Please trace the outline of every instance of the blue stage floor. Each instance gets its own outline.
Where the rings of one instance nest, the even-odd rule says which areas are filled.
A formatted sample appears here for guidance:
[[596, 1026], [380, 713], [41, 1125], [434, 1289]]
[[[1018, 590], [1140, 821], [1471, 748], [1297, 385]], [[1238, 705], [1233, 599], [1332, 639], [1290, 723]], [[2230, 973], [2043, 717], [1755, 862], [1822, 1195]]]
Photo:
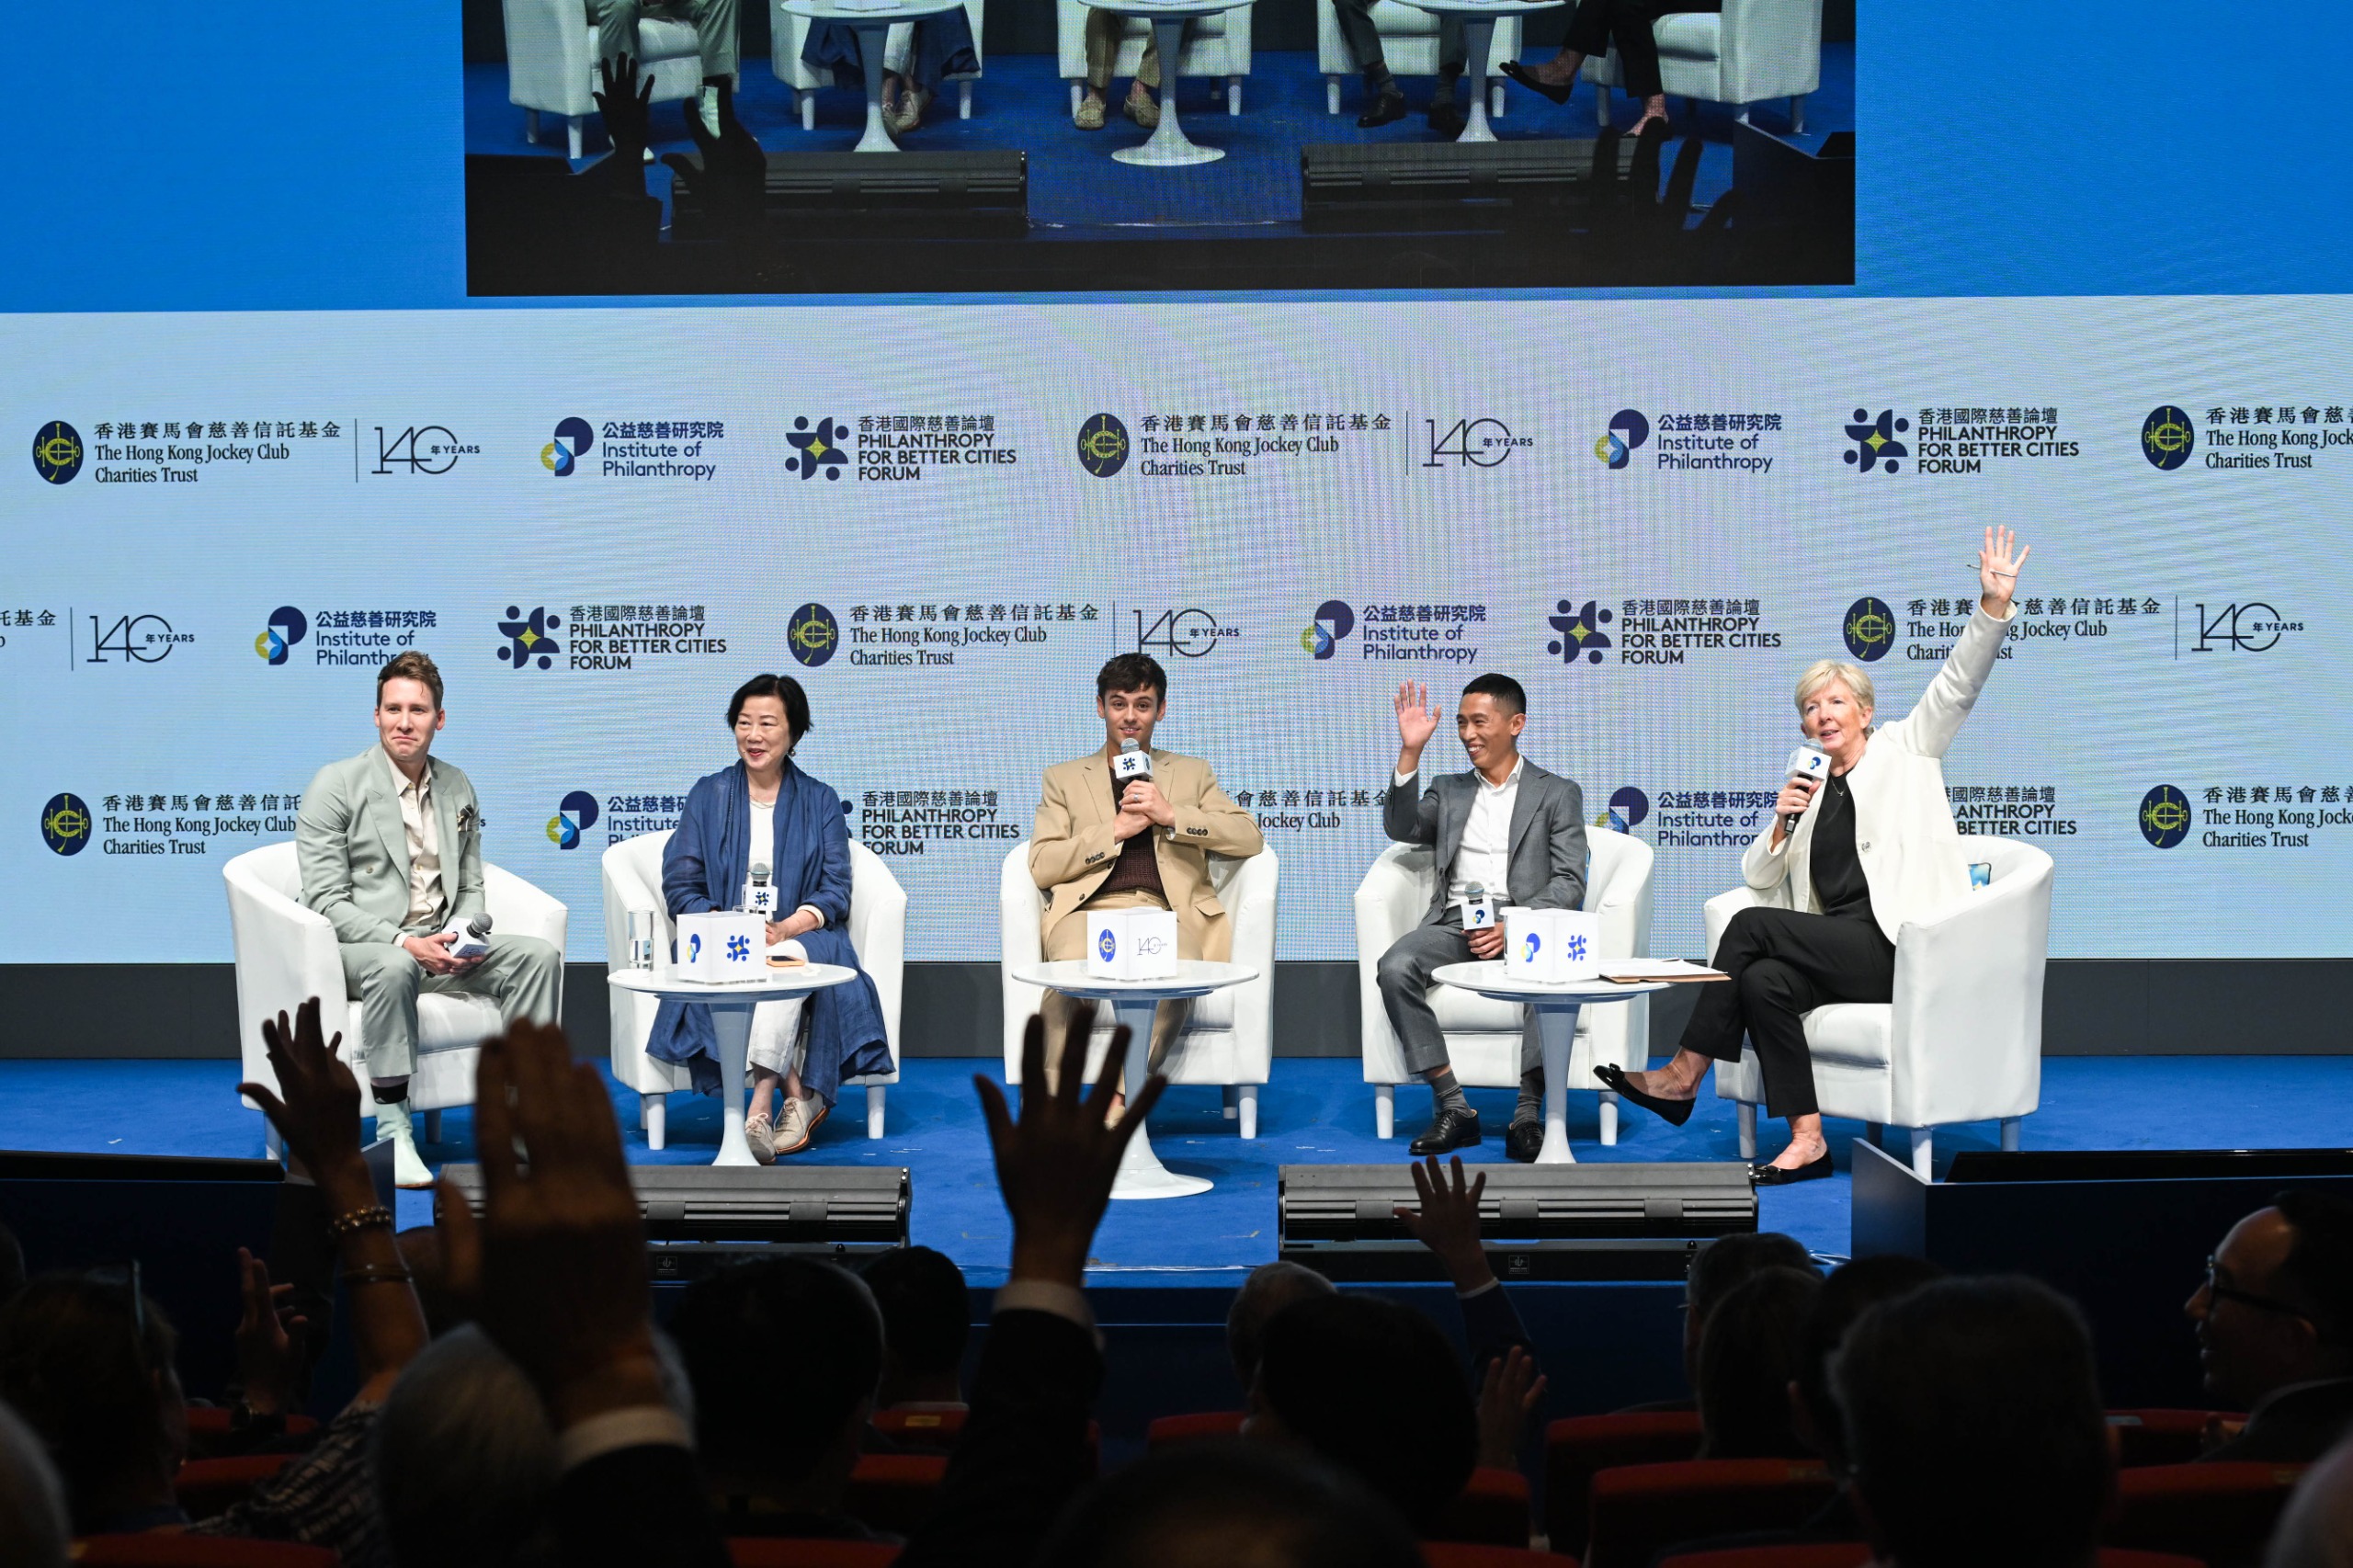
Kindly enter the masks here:
[[[1258, 51], [1245, 87], [1242, 115], [1225, 115], [1222, 79], [1184, 78], [1178, 108], [1189, 137], [1228, 153], [1221, 162], [1181, 168], [1140, 168], [1113, 162], [1112, 150], [1142, 142], [1146, 133], [1114, 108], [1104, 131], [1078, 131], [1069, 119], [1066, 90], [1052, 55], [996, 54], [974, 88], [973, 119], [957, 120], [952, 90], [934, 104], [925, 124], [901, 140], [907, 150], [1025, 149], [1029, 154], [1031, 219], [1041, 237], [1062, 231], [1098, 238], [1125, 229], [1142, 238], [1165, 226], [1241, 227], [1301, 222], [1300, 148], [1312, 143], [1435, 142], [1424, 114], [1432, 84], [1427, 78], [1402, 78], [1413, 114], [1379, 131], [1358, 131], [1361, 82], [1344, 80], [1341, 115], [1324, 113], [1324, 83], [1312, 52]], [[768, 152], [847, 152], [863, 129], [864, 94], [845, 87], [820, 91], [815, 131], [801, 131], [790, 91], [776, 79], [765, 56], [744, 61], [738, 116]], [[563, 122], [547, 116], [539, 146], [525, 142], [523, 111], [508, 103], [505, 65], [475, 63], [464, 67], [465, 149], [468, 153], [563, 155]], [[1557, 107], [1518, 86], [1507, 88], [1507, 113], [1495, 127], [1500, 139], [1589, 139], [1595, 134], [1594, 87], [1583, 84], [1568, 104]], [[1855, 125], [1854, 47], [1850, 42], [1824, 45], [1821, 89], [1806, 101], [1807, 143]], [[1732, 109], [1709, 104], [1687, 122], [1676, 102], [1677, 132], [1697, 129], [1705, 145], [1692, 201], [1705, 208], [1732, 182]], [[678, 104], [663, 104], [653, 112], [656, 153], [693, 152]], [[1755, 122], [1777, 131], [1788, 129], [1785, 102], [1756, 106]], [[670, 172], [658, 163], [648, 170], [648, 189], [667, 199]], [[585, 151], [592, 160], [606, 151], [600, 125], [589, 125]], [[1619, 93], [1612, 118], [1622, 128], [1635, 118], [1631, 100]]]
[[[1427, 1095], [1399, 1091], [1399, 1138], [1384, 1144], [1371, 1137], [1371, 1096], [1354, 1060], [1281, 1060], [1262, 1096], [1259, 1138], [1242, 1142], [1211, 1087], [1170, 1090], [1154, 1119], [1154, 1142], [1171, 1167], [1213, 1179], [1216, 1189], [1199, 1198], [1114, 1205], [1099, 1234], [1096, 1278], [1101, 1284], [1228, 1286], [1275, 1253], [1277, 1167], [1287, 1164], [1402, 1162], [1404, 1140], [1427, 1119]], [[2353, 1057], [2168, 1058], [2056, 1058], [2044, 1062], [2043, 1109], [2024, 1123], [2027, 1146], [2048, 1149], [2343, 1147], [2353, 1093]], [[261, 1118], [235, 1102], [236, 1064], [227, 1062], [0, 1062], [0, 1144], [17, 1149], [240, 1156], [261, 1153]], [[970, 1076], [977, 1069], [1000, 1076], [995, 1060], [912, 1060], [889, 1096], [889, 1136], [870, 1142], [856, 1097], [822, 1129], [813, 1155], [818, 1164], [907, 1165], [914, 1174], [914, 1238], [949, 1254], [983, 1287], [999, 1281], [1010, 1243]], [[1733, 1106], [1708, 1095], [1682, 1131], [1630, 1109], [1617, 1147], [1598, 1147], [1597, 1096], [1572, 1095], [1569, 1130], [1579, 1160], [1737, 1159]], [[1847, 1253], [1852, 1188], [1845, 1168], [1858, 1123], [1830, 1124], [1839, 1171], [1835, 1179], [1762, 1194], [1761, 1225], [1792, 1233], [1819, 1254]], [[701, 1163], [716, 1150], [715, 1104], [686, 1094], [671, 1098], [669, 1149], [654, 1153], [636, 1127], [635, 1097], [614, 1090], [633, 1163]], [[1492, 1133], [1476, 1156], [1502, 1161], [1500, 1131], [1512, 1108], [1508, 1091], [1470, 1091]], [[471, 1111], [449, 1111], [434, 1164], [473, 1159]], [[1996, 1147], [1996, 1128], [1989, 1122], [1938, 1132], [1939, 1165], [1959, 1150]], [[426, 1194], [402, 1195], [404, 1225], [428, 1220]], [[1779, 1147], [1779, 1124], [1768, 1124], [1766, 1151]]]

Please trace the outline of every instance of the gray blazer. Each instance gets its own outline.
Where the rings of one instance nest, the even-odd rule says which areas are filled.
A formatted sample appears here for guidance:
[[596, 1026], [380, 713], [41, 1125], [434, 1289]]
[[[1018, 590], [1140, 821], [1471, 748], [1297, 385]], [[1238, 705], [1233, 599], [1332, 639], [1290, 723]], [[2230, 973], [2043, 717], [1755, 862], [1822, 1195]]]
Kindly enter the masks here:
[[[340, 943], [394, 943], [402, 937], [409, 904], [410, 857], [390, 760], [379, 744], [359, 755], [322, 767], [304, 793], [296, 828], [302, 903], [329, 918]], [[432, 783], [443, 887], [451, 919], [465, 920], [484, 911], [480, 811], [467, 776], [448, 762], [433, 760]]]
[[[1512, 812], [1506, 892], [1510, 903], [1523, 907], [1580, 909], [1585, 896], [1587, 860], [1580, 786], [1525, 760]], [[1416, 790], [1417, 778], [1388, 790], [1383, 824], [1392, 841], [1436, 847], [1438, 880], [1423, 925], [1438, 922], [1447, 905], [1447, 892], [1478, 784], [1476, 773], [1467, 771], [1437, 777], [1426, 790]]]

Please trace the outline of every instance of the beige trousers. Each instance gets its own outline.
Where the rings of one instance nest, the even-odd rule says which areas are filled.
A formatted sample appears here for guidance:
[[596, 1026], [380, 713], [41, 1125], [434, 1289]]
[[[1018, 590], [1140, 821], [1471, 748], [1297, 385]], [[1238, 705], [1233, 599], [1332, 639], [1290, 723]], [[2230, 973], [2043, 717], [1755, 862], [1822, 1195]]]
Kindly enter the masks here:
[[[1122, 41], [1126, 18], [1108, 10], [1090, 9], [1086, 19], [1085, 36], [1089, 85], [1099, 93], [1107, 89], [1112, 78], [1116, 59]], [[1161, 66], [1155, 36], [1147, 39], [1135, 78], [1148, 87], [1157, 88], [1161, 82]]]

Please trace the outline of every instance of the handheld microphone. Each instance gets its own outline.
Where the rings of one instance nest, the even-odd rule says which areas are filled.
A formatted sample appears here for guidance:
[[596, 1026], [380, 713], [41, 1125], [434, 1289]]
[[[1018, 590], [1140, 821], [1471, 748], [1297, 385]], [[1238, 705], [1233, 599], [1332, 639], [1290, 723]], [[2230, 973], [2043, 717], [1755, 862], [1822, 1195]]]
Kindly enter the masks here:
[[1458, 902], [1464, 933], [1492, 928], [1496, 923], [1495, 910], [1483, 884], [1474, 882], [1466, 885], [1464, 897]]
[[[1828, 778], [1828, 758], [1825, 753], [1808, 744], [1802, 744], [1790, 750], [1785, 767], [1785, 782], [1809, 778], [1818, 785]], [[1793, 834], [1802, 812], [1786, 814], [1783, 819], [1784, 835]]]
[[766, 921], [777, 919], [778, 891], [771, 880], [771, 869], [768, 862], [755, 862], [750, 867], [744, 896], [744, 912], [760, 915]]
[[487, 953], [493, 923], [492, 917], [486, 912], [473, 916], [462, 928], [453, 922], [450, 927], [456, 937], [449, 949], [449, 956], [454, 959], [472, 959]]
[[1154, 767], [1150, 753], [1141, 747], [1133, 737], [1124, 737], [1120, 743], [1120, 751], [1111, 763], [1112, 777], [1120, 785], [1122, 797], [1128, 784], [1140, 780], [1151, 780], [1154, 777]]

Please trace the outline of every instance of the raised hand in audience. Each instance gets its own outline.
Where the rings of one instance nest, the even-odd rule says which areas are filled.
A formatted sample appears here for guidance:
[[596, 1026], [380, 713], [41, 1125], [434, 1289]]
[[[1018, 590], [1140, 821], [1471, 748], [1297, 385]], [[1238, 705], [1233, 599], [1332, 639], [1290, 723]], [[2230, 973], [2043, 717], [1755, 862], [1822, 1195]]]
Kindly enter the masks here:
[[594, 172], [621, 193], [642, 197], [644, 154], [650, 141], [650, 108], [654, 81], [651, 73], [639, 79], [636, 60], [625, 53], [598, 61], [600, 89], [593, 93], [614, 153]]
[[460, 1194], [444, 1181], [438, 1203], [452, 1280], [478, 1281], [480, 1320], [487, 1334], [533, 1379], [559, 1431], [609, 1410], [665, 1404], [653, 1338], [644, 1233], [609, 1102], [595, 1068], [573, 1062], [561, 1029], [520, 1020], [483, 1048], [478, 1072], [476, 1137], [483, 1176], [484, 1211], [477, 1221]]
[[1487, 1178], [1483, 1172], [1467, 1182], [1463, 1162], [1459, 1154], [1450, 1157], [1450, 1181], [1434, 1154], [1410, 1166], [1419, 1202], [1419, 1209], [1395, 1208], [1394, 1214], [1406, 1229], [1438, 1258], [1460, 1293], [1469, 1293], [1496, 1280], [1480, 1242], [1480, 1204]]
[[685, 181], [721, 237], [733, 239], [751, 236], [763, 214], [766, 201], [767, 158], [764, 150], [733, 111], [733, 85], [723, 79], [717, 85], [719, 135], [713, 138], [699, 113], [688, 112], [684, 118], [699, 156], [699, 164], [680, 153], [665, 154], [662, 162]]
[[1546, 1391], [1547, 1379], [1537, 1371], [1534, 1358], [1522, 1347], [1515, 1345], [1507, 1353], [1490, 1361], [1483, 1380], [1478, 1403], [1479, 1444], [1478, 1463], [1482, 1468], [1518, 1469], [1519, 1446]]
[[290, 1284], [273, 1284], [267, 1263], [241, 1246], [238, 1256], [244, 1308], [235, 1334], [236, 1358], [244, 1401], [252, 1413], [264, 1415], [288, 1413], [297, 1403], [308, 1357], [303, 1343], [309, 1321], [285, 1303], [294, 1288]]
[[[1014, 1226], [1011, 1278], [1081, 1286], [1088, 1250], [1106, 1207], [1122, 1153], [1166, 1085], [1163, 1075], [1150, 1076], [1114, 1125], [1107, 1125], [1131, 1033], [1124, 1025], [1114, 1029], [1097, 1084], [1081, 1103], [1079, 1072], [1065, 1072], [1051, 1092], [1045, 1065], [1043, 1020], [1033, 1015], [1025, 1030], [1022, 1059], [1023, 1091], [1018, 1119], [1010, 1113], [1003, 1090], [986, 1075], [973, 1078], [987, 1123], [1001, 1191]], [[1074, 1009], [1068, 1038], [1082, 1041], [1091, 1038], [1095, 1008], [1084, 1003]]]

